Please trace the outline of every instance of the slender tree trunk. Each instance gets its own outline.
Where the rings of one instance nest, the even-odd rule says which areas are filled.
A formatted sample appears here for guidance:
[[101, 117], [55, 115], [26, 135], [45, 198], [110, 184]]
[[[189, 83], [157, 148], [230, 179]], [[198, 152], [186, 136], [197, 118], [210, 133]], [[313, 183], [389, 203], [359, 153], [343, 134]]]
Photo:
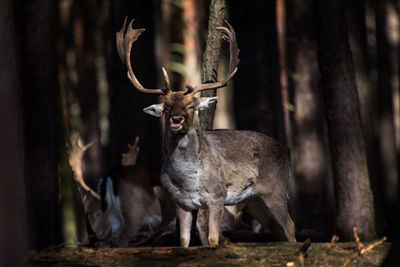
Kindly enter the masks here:
[[375, 231], [373, 197], [370, 186], [364, 140], [361, 128], [360, 116], [353, 61], [347, 34], [347, 27], [344, 15], [344, 5], [342, 0], [314, 0], [314, 10], [316, 17], [315, 25], [317, 25], [319, 66], [322, 80], [327, 118], [331, 155], [337, 202], [337, 218], [336, 222], [337, 230], [341, 240], [353, 240], [353, 227], [357, 227], [360, 237], [364, 240], [369, 240], [375, 237]]
[[[157, 64], [156, 68], [164, 67], [169, 72], [169, 76], [172, 81], [174, 78], [171, 73], [171, 38], [171, 5], [169, 0], [156, 0], [155, 3], [156, 9], [154, 10], [155, 14], [155, 31], [156, 29], [155, 38], [155, 48], [156, 60]], [[165, 86], [164, 77], [162, 73], [158, 73], [157, 78], [159, 82], [157, 88], [162, 88], [160, 87]]]
[[235, 76], [235, 93], [234, 97], [236, 125], [238, 129], [256, 130], [273, 137], [285, 143], [285, 133], [280, 80], [280, 76], [277, 40], [276, 15], [276, 1], [270, 1], [255, 0], [251, 1], [230, 1], [230, 15], [232, 24], [235, 28], [240, 51], [239, 57], [240, 61], [238, 68], [238, 72]]
[[183, 0], [183, 22], [185, 26], [183, 33], [184, 44], [185, 50], [184, 58], [185, 72], [185, 83], [192, 85], [201, 84], [201, 73], [200, 69], [201, 63], [201, 36], [202, 24], [204, 15], [202, 9], [203, 1], [193, 0]]
[[184, 1], [182, 0], [172, 1], [164, 0], [170, 5], [169, 9], [170, 13], [169, 19], [170, 19], [168, 31], [169, 39], [169, 43], [166, 47], [170, 50], [166, 52], [171, 54], [169, 55], [170, 61], [169, 63], [173, 87], [173, 89], [177, 91], [185, 89], [184, 82], [186, 67], [184, 64], [185, 57], [184, 36], [184, 31], [185, 27], [184, 20]]
[[9, 0], [7, 1], [0, 1], [0, 31], [3, 35], [0, 39], [0, 50], [3, 54], [0, 63], [0, 82], [1, 86], [0, 95], [0, 125], [2, 125], [2, 130], [0, 130], [0, 146], [2, 150], [0, 158], [0, 170], [1, 174], [0, 185], [0, 266], [26, 266], [26, 231], [24, 173], [23, 154], [23, 141], [21, 105], [21, 96], [19, 78], [17, 74], [17, 63], [16, 42], [15, 37], [16, 27], [14, 21], [14, 1]]
[[[86, 233], [84, 220], [82, 203], [79, 195], [74, 193], [78, 190], [77, 189], [72, 177], [73, 177], [72, 171], [69, 166], [65, 148], [65, 144], [71, 145], [70, 142], [72, 127], [70, 110], [71, 100], [71, 87], [67, 65], [67, 52], [71, 43], [73, 46], [71, 30], [72, 32], [71, 22], [72, 18], [71, 14], [73, 2], [59, 2], [59, 16], [60, 16], [57, 34], [58, 68], [59, 82], [61, 95], [62, 117], [64, 132], [63, 150], [61, 162], [65, 164], [64, 169], [61, 168], [60, 180], [61, 196], [61, 202], [63, 217], [63, 230], [65, 242], [71, 244], [77, 240], [80, 242], [84, 242], [84, 237]], [[70, 225], [74, 225], [76, 227], [70, 227]]]
[[374, 134], [374, 123], [376, 119], [376, 105], [374, 101], [376, 98], [376, 86], [374, 86], [374, 81], [370, 76], [370, 61], [368, 53], [366, 18], [366, 10], [365, 1], [360, 0], [345, 1], [346, 20], [347, 18], [349, 29], [349, 39], [355, 67], [355, 74], [360, 106], [360, 111], [363, 134], [366, 146], [369, 174], [371, 182], [371, 186], [374, 196], [376, 228], [378, 235], [383, 234], [383, 222], [385, 219], [385, 209], [383, 208], [383, 197], [379, 189], [381, 186], [379, 166], [380, 158]]
[[282, 106], [284, 119], [285, 137], [286, 142], [288, 147], [291, 148], [293, 147], [292, 141], [292, 128], [290, 116], [290, 99], [288, 79], [287, 68], [288, 70], [287, 61], [286, 36], [286, 4], [284, 0], [276, 0], [276, 14], [277, 36], [279, 59], [280, 81], [281, 86]]
[[76, 90], [80, 105], [80, 114], [82, 122], [82, 135], [84, 143], [88, 143], [94, 140], [98, 140], [86, 154], [84, 160], [85, 168], [85, 172], [84, 176], [87, 184], [94, 188], [96, 187], [98, 181], [101, 177], [102, 169], [102, 152], [100, 138], [99, 102], [95, 62], [96, 58], [96, 51], [94, 43], [94, 32], [96, 28], [96, 22], [94, 2], [86, 0], [74, 1], [73, 11], [74, 17], [74, 41], [76, 56], [76, 66], [78, 82], [78, 86]]
[[[202, 83], [215, 82], [217, 79], [218, 64], [220, 55], [220, 51], [222, 36], [220, 32], [215, 28], [222, 26], [225, 18], [225, 0], [211, 0], [209, 11], [209, 15], [208, 34], [206, 42], [206, 46], [205, 51], [203, 57], [203, 68]], [[211, 104], [209, 108], [199, 112], [200, 128], [210, 130], [213, 128], [213, 122], [216, 108], [215, 104]], [[216, 96], [216, 90], [201, 91], [201, 96], [206, 97]]]
[[393, 96], [399, 89], [399, 73], [398, 69], [399, 59], [399, 39], [398, 41], [399, 30], [398, 25], [399, 19], [394, 2], [386, 0], [376, 0], [375, 5], [376, 33], [377, 45], [377, 57], [378, 81], [377, 100], [378, 104], [376, 132], [376, 138], [378, 165], [379, 181], [377, 185], [383, 198], [383, 213], [388, 225], [387, 233], [390, 237], [394, 232], [394, 228], [398, 227], [392, 219], [395, 212], [395, 206], [398, 195], [399, 177], [397, 166], [398, 161], [396, 153], [396, 148], [393, 104]]
[[30, 246], [36, 249], [42, 249], [62, 242], [62, 237], [59, 195], [58, 172], [58, 156], [57, 152], [58, 144], [57, 121], [59, 114], [57, 69], [56, 56], [56, 40], [57, 10], [56, 2], [49, 0], [31, 0], [23, 2], [23, 13], [18, 13], [22, 10], [17, 10], [19, 17], [24, 19], [23, 53], [22, 62], [23, 66], [21, 78], [24, 82], [25, 130], [25, 178], [27, 194], [29, 233]]
[[295, 169], [297, 199], [295, 208], [296, 224], [299, 229], [313, 229], [328, 237], [333, 235], [334, 227], [334, 207], [333, 184], [329, 166], [329, 155], [322, 94], [319, 89], [320, 81], [317, 53], [317, 42], [313, 27], [313, 16], [312, 9], [308, 8], [312, 5], [312, 0], [288, 0], [286, 8], [292, 12], [287, 16], [288, 50], [290, 81], [293, 92], [295, 110], [294, 111], [294, 144], [293, 157]]

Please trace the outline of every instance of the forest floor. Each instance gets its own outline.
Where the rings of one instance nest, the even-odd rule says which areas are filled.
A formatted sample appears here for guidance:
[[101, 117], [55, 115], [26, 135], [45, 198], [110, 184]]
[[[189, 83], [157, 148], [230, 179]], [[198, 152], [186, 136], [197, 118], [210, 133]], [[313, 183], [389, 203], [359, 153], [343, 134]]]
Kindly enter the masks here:
[[[274, 243], [226, 243], [216, 248], [204, 247], [191, 247], [186, 249], [177, 247], [153, 247], [131, 248], [107, 248], [97, 249], [80, 247], [76, 249], [61, 248], [31, 254], [29, 261], [29, 266], [125, 266], [149, 266], [153, 267], [160, 266], [254, 266], [341, 266], [351, 258], [355, 258], [349, 266], [380, 266], [390, 249], [390, 243], [379, 244], [361, 255], [357, 255], [357, 242], [329, 243], [312, 243], [308, 246], [304, 243], [272, 242]], [[365, 244], [365, 249], [370, 244]]]

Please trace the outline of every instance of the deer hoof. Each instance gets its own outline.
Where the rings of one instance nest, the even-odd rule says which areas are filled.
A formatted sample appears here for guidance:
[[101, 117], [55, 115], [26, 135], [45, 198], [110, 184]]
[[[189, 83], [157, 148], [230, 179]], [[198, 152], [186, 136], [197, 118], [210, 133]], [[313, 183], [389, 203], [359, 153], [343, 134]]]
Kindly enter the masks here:
[[185, 247], [185, 248], [189, 247], [189, 240], [185, 238], [180, 238], [180, 241], [181, 247]]
[[210, 236], [209, 239], [209, 243], [211, 247], [215, 247], [218, 246], [218, 236]]

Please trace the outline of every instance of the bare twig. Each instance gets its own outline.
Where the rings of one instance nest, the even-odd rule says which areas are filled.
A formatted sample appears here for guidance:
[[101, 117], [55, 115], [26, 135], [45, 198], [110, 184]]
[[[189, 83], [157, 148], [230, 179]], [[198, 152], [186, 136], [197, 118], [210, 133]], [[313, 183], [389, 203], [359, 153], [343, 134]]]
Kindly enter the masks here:
[[299, 261], [301, 266], [304, 267], [304, 260], [306, 256], [307, 258], [307, 254], [306, 253], [311, 244], [311, 240], [309, 237], [303, 244], [299, 251]]
[[334, 244], [335, 243], [339, 240], [339, 237], [337, 235], [333, 235], [331, 239], [331, 241], [327, 248], [325, 253], [324, 256], [324, 262], [326, 267], [329, 267], [328, 260], [328, 255], [330, 250]]
[[366, 253], [374, 248], [379, 245], [386, 241], [387, 238], [385, 237], [381, 238], [381, 239], [374, 242], [368, 246], [366, 247], [363, 246], [365, 245], [361, 243], [357, 232], [357, 228], [355, 226], [353, 229], [355, 241], [357, 245], [355, 253], [342, 265], [342, 267], [346, 267], [350, 265], [353, 261], [362, 255]]
[[358, 235], [357, 228], [358, 227], [353, 227], [353, 233], [355, 241], [357, 245], [357, 251], [360, 252], [364, 245], [360, 242], [360, 239]]

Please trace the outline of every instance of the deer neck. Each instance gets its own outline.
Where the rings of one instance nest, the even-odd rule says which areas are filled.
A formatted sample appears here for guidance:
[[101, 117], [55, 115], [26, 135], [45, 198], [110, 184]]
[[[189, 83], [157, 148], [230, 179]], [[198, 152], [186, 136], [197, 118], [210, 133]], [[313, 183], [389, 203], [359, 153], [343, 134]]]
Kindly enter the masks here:
[[200, 128], [197, 116], [194, 117], [192, 125], [189, 128], [186, 133], [172, 133], [166, 128], [165, 133], [164, 142], [165, 152], [170, 160], [176, 160], [191, 161], [193, 162], [199, 159], [202, 150], [203, 142], [203, 134]]

